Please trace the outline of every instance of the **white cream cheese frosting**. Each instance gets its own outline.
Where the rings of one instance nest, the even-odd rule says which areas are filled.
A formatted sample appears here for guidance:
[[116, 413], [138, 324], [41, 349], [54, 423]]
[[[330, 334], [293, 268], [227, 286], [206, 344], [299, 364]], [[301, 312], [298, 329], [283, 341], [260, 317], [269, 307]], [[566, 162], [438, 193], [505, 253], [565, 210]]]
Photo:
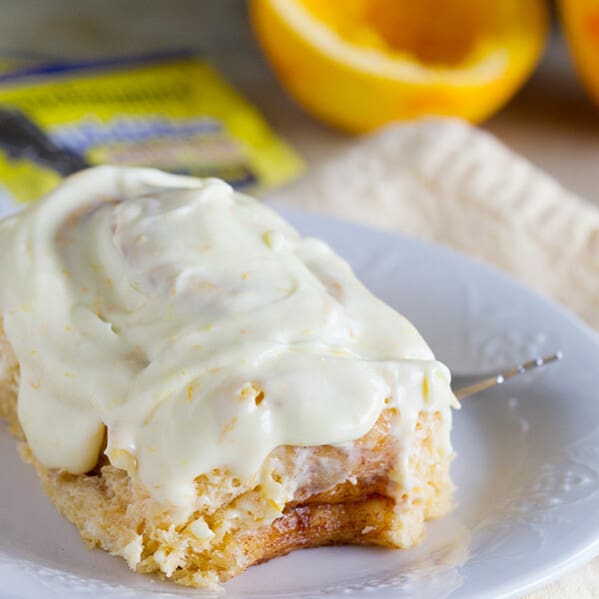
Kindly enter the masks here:
[[401, 315], [374, 297], [354, 276], [349, 266], [323, 242], [301, 236], [272, 210], [218, 180], [181, 177], [149, 169], [98, 167], [70, 177], [54, 193], [0, 223], [0, 305], [5, 331], [20, 364], [18, 415], [32, 452], [43, 465], [79, 474], [95, 467], [107, 432], [106, 452], [113, 464], [124, 468], [160, 500], [181, 508], [193, 504], [195, 478], [218, 467], [242, 478], [254, 476], [269, 453], [280, 445], [308, 446], [349, 442], [367, 433], [387, 404], [398, 407], [397, 434], [406, 456], [419, 412], [440, 410], [449, 426], [449, 406], [454, 405], [449, 372], [434, 356], [414, 327]]

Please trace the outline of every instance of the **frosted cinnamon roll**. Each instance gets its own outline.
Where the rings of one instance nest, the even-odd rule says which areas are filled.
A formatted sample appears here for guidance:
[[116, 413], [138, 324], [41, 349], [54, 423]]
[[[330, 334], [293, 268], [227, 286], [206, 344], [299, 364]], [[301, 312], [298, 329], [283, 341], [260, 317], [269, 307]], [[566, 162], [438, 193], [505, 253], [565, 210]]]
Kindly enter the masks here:
[[321, 241], [302, 237], [272, 210], [218, 180], [180, 177], [149, 169], [98, 167], [70, 177], [55, 192], [0, 223], [0, 350], [0, 411], [22, 439], [22, 453], [35, 467], [51, 500], [79, 529], [84, 540], [125, 558], [130, 567], [139, 572], [156, 572], [181, 584], [213, 587], [257, 563], [302, 547], [336, 543], [374, 544], [405, 549], [421, 539], [426, 519], [446, 513], [451, 507], [451, 408], [456, 406], [448, 369], [436, 360], [417, 330], [402, 316], [374, 296], [358, 281], [347, 264]]

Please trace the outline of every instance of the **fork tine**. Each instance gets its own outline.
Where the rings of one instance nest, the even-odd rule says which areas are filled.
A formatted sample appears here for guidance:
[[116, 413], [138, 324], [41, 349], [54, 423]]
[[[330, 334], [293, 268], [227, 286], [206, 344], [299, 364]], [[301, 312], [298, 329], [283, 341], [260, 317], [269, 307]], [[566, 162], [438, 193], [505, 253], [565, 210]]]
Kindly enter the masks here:
[[502, 371], [492, 374], [481, 374], [479, 378], [463, 387], [454, 390], [454, 394], [460, 400], [478, 393], [494, 386], [501, 384], [510, 379], [530, 371], [560, 360], [563, 356], [561, 351], [554, 354], [536, 358]]

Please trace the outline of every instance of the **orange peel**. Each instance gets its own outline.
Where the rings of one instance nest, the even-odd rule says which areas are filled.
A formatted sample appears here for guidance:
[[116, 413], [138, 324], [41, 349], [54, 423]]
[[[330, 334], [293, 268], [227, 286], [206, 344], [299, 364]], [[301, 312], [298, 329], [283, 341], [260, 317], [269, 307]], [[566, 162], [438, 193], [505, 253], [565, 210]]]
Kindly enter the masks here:
[[279, 78], [291, 96], [310, 113], [332, 125], [353, 132], [369, 131], [394, 120], [407, 120], [426, 115], [445, 115], [461, 117], [473, 122], [479, 122], [494, 113], [512, 96], [528, 77], [541, 56], [547, 33], [549, 17], [545, 0], [498, 0], [492, 3], [473, 0], [350, 0], [340, 3], [336, 0], [251, 0], [250, 17], [258, 40]]

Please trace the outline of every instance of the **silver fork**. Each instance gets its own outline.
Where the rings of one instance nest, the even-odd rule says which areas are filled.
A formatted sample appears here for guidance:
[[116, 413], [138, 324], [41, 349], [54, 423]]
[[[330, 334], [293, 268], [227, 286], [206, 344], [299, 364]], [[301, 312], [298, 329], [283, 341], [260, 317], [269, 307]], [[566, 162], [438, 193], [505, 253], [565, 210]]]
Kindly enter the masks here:
[[563, 357], [562, 352], [558, 351], [556, 353], [542, 357], [538, 357], [505, 370], [492, 373], [466, 374], [457, 374], [452, 376], [452, 389], [457, 398], [461, 400], [465, 398], [476, 394], [487, 389], [503, 383], [510, 379], [555, 362], [559, 361]]

